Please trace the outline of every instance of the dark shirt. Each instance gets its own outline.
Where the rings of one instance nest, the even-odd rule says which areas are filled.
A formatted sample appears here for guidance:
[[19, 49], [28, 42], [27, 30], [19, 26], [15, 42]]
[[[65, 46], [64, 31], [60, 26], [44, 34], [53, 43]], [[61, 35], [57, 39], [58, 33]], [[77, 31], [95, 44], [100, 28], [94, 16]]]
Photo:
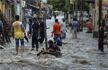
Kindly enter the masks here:
[[38, 30], [39, 26], [36, 22], [35, 25], [34, 23], [32, 27], [33, 29], [33, 36], [38, 36]]
[[43, 32], [44, 32], [44, 22], [40, 22], [40, 31]]
[[61, 51], [59, 47], [57, 45], [53, 45], [51, 46], [47, 49], [53, 49], [54, 51], [58, 50], [56, 51]]

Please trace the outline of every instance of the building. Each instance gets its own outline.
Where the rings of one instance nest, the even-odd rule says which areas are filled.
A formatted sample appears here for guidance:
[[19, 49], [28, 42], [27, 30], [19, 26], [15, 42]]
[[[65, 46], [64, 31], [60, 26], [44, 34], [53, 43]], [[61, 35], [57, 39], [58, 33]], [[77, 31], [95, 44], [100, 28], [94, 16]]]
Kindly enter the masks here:
[[11, 20], [12, 17], [11, 14], [11, 5], [10, 4], [11, 0], [0, 0], [0, 7], [1, 15], [2, 13], [5, 18], [6, 18], [8, 22], [11, 22], [12, 18]]
[[[98, 37], [99, 25], [98, 26], [99, 14], [99, 0], [85, 0], [90, 3], [90, 11], [93, 18], [93, 37], [96, 38]], [[102, 19], [105, 19], [105, 15], [108, 14], [107, 12], [108, 8], [108, 0], [102, 0]]]

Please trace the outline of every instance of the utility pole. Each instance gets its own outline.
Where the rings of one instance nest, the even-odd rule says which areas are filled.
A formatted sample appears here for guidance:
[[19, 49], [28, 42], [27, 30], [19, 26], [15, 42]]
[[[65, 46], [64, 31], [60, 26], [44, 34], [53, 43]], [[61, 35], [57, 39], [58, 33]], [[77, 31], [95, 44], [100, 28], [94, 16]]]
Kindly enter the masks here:
[[16, 15], [16, 11], [17, 7], [16, 4], [17, 6], [17, 0], [14, 0], [14, 15]]
[[23, 8], [22, 4], [23, 0], [21, 0], [20, 5], [21, 3], [21, 21], [23, 21], [23, 17], [22, 19], [23, 13]]
[[79, 11], [79, 20], [78, 23], [79, 21], [78, 25], [79, 32], [80, 30], [81, 20], [82, 8], [82, 0], [80, 0], [79, 6], [80, 4]]
[[83, 31], [83, 27], [84, 21], [83, 21], [84, 9], [85, 0], [84, 1], [82, 0], [82, 20], [81, 31]]
[[99, 37], [98, 48], [99, 50], [104, 51], [103, 42], [103, 34], [104, 34], [102, 22], [102, 0], [99, 0]]
[[77, 18], [78, 14], [78, 0], [74, 0], [77, 2], [75, 2], [76, 6], [76, 20], [78, 17]]
[[45, 22], [44, 26], [45, 38], [45, 43], [46, 51], [48, 48], [47, 37], [47, 33], [46, 29], [47, 31], [46, 26], [46, 22], [47, 10], [45, 10], [44, 19], [44, 24]]
[[75, 4], [74, 0], [73, 1], [73, 19], [74, 17], [74, 9], [75, 11], [74, 6], [75, 8], [74, 4]]

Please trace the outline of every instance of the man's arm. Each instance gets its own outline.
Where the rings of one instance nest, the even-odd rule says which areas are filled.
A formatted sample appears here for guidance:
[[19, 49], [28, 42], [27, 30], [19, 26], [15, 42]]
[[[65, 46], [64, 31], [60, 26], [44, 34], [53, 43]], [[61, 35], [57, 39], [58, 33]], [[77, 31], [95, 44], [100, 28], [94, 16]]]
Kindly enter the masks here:
[[40, 26], [38, 29], [38, 37], [40, 37]]

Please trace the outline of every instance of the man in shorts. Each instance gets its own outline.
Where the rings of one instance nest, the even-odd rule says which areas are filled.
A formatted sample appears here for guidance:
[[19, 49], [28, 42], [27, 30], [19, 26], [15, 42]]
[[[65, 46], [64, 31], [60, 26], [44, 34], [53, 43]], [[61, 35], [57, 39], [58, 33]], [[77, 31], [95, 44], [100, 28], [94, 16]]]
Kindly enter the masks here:
[[[24, 36], [25, 32], [24, 27], [22, 23], [22, 22], [19, 21], [19, 16], [17, 14], [15, 17], [16, 21], [13, 23], [12, 27], [13, 31], [12, 29], [13, 38], [14, 40], [14, 36], [15, 34], [16, 47], [16, 52], [18, 55], [19, 43], [19, 39], [21, 43], [21, 55], [23, 53], [24, 47]], [[23, 33], [24, 33], [24, 34], [23, 35]]]

